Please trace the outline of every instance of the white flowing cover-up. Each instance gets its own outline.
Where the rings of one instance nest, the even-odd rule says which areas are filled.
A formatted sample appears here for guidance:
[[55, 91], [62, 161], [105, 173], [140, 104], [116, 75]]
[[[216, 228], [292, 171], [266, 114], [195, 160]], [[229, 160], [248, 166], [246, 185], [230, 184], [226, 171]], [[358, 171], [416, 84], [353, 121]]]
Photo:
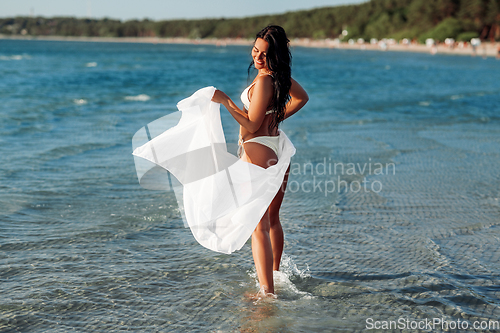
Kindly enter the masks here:
[[[266, 169], [239, 159], [234, 155], [228, 152], [220, 117], [220, 104], [210, 101], [216, 89], [212, 87], [206, 87], [197, 91], [191, 96], [179, 102], [177, 106], [180, 111], [152, 122], [137, 132], [133, 139], [133, 152], [139, 181], [143, 187], [151, 189], [173, 189], [177, 197], [179, 209], [197, 241], [206, 248], [228, 254], [241, 248], [249, 238], [280, 188], [291, 158], [295, 153], [295, 148], [284, 132], [280, 130], [279, 141], [278, 163]], [[175, 187], [173, 177], [168, 176], [168, 171], [181, 183]]]

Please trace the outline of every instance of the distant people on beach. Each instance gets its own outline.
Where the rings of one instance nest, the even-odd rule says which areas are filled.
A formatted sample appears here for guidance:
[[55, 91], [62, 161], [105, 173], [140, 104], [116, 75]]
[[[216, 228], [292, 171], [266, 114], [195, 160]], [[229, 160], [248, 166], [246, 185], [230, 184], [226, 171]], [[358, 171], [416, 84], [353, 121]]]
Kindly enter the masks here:
[[471, 43], [473, 53], [472, 56], [476, 56], [477, 54], [477, 49], [481, 44], [481, 40], [478, 38], [472, 38], [470, 42], [470, 45]]
[[428, 47], [430, 47], [431, 51], [429, 52], [433, 55], [437, 53], [437, 46], [436, 41], [432, 38], [427, 38], [426, 41], [427, 48]]

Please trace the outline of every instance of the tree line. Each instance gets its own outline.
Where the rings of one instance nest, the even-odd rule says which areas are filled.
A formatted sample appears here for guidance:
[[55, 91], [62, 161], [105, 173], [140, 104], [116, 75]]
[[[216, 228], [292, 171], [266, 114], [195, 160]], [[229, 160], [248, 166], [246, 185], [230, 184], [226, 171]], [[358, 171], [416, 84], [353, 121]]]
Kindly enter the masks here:
[[61, 36], [118, 37], [167, 37], [202, 38], [253, 38], [261, 28], [270, 24], [277, 24], [283, 26], [290, 38], [306, 38], [319, 39], [339, 37], [349, 39], [393, 38], [397, 40], [404, 38], [423, 41], [428, 37], [443, 41], [446, 37], [458, 40], [469, 40], [475, 36], [485, 40], [500, 40], [500, 0], [373, 0], [361, 4], [319, 8], [310, 10], [295, 11], [274, 15], [266, 15], [241, 18], [213, 18], [209, 19], [153, 21], [148, 19], [123, 21], [106, 18], [102, 19], [81, 19], [70, 17], [26, 17], [0, 18], [0, 33], [6, 35]]

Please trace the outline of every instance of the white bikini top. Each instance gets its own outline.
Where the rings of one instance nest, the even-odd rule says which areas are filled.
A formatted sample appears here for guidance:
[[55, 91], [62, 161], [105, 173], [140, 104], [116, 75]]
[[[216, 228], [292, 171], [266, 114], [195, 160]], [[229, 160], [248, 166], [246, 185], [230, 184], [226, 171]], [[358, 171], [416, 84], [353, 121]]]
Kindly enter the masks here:
[[[243, 91], [240, 97], [241, 100], [246, 110], [248, 111], [250, 106], [250, 102], [248, 94], [250, 89], [256, 82], [253, 82], [252, 84], [245, 89]], [[269, 110], [267, 111], [266, 111], [265, 115], [271, 114], [277, 111], [273, 110]], [[272, 74], [267, 74], [270, 75]]]

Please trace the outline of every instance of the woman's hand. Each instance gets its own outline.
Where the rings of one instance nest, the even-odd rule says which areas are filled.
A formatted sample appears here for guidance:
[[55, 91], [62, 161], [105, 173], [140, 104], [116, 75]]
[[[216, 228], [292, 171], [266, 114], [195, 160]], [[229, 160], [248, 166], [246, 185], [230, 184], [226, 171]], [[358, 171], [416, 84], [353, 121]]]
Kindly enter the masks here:
[[[212, 102], [219, 103], [226, 107], [226, 108], [238, 123], [250, 132], [253, 133], [259, 129], [265, 116], [265, 109], [269, 103], [270, 96], [266, 99], [261, 97], [271, 90], [264, 91], [262, 80], [258, 80], [255, 85], [251, 106], [247, 113], [239, 108], [225, 93], [219, 90], [216, 90], [212, 98]], [[260, 112], [258, 111], [260, 106]]]
[[218, 103], [225, 105], [225, 101], [226, 103], [229, 99], [229, 97], [223, 92], [217, 89], [214, 93], [212, 100], [213, 102]]

